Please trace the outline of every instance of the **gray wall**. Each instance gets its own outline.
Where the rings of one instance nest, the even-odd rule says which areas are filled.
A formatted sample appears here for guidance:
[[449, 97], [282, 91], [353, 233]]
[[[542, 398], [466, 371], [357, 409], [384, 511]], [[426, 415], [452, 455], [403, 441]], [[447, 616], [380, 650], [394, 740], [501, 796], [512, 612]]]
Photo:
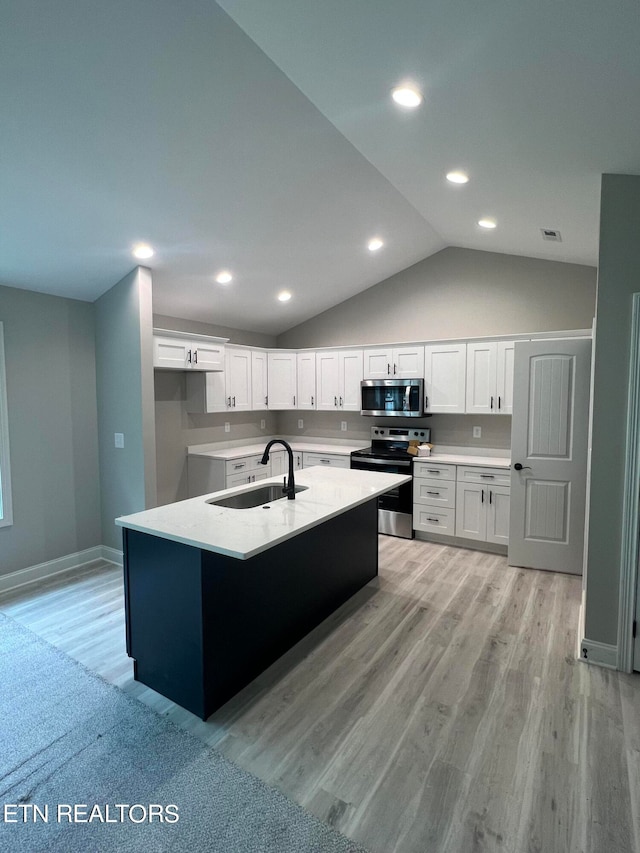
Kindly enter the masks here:
[[[506, 449], [510, 448], [511, 416], [471, 415], [434, 415], [429, 418], [403, 419], [397, 418], [369, 418], [353, 412], [345, 413], [302, 411], [278, 412], [276, 426], [278, 434], [303, 437], [314, 436], [336, 439], [363, 440], [366, 444], [370, 438], [370, 429], [372, 425], [405, 426], [412, 428], [429, 427], [432, 431], [432, 440], [435, 445], [460, 446], [483, 448]], [[480, 439], [472, 439], [472, 426], [481, 426], [482, 434]], [[346, 422], [347, 428], [345, 432], [341, 429], [341, 422]], [[303, 428], [298, 428], [298, 419], [303, 419]]]
[[153, 314], [153, 327], [228, 338], [230, 343], [248, 346], [254, 346], [268, 348], [276, 345], [276, 337], [272, 335], [236, 329], [228, 327], [163, 315]]
[[[153, 375], [151, 274], [147, 268], [138, 267], [96, 301], [96, 366], [99, 436], [100, 477], [102, 502], [102, 542], [109, 547], [121, 549], [121, 531], [113, 524], [116, 517], [156, 505], [155, 436]], [[115, 449], [113, 435], [117, 432], [124, 433], [125, 449]]]
[[591, 328], [595, 305], [596, 268], [523, 257], [449, 247], [279, 336], [277, 342], [280, 347], [306, 347], [445, 339], [568, 329]]
[[588, 639], [610, 644], [617, 644], [617, 632], [622, 504], [623, 495], [627, 389], [629, 361], [632, 294], [640, 291], [640, 176], [604, 175], [602, 179], [599, 272], [597, 301], [591, 468], [591, 481], [586, 590], [585, 634]]
[[0, 530], [0, 575], [51, 560], [101, 544], [93, 306], [87, 303], [0, 286], [0, 319], [4, 324], [14, 524]]

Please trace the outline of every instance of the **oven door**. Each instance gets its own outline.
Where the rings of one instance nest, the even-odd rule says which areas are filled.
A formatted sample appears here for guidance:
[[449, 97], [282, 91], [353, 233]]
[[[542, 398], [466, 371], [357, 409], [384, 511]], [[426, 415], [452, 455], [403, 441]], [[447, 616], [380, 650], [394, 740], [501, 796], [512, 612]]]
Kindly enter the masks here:
[[[379, 497], [378, 502], [379, 532], [384, 534], [410, 538], [414, 537], [412, 521], [413, 503], [412, 488], [412, 480], [410, 482], [397, 486]], [[359, 458], [352, 453], [351, 458], [351, 469], [384, 471], [385, 473], [406, 474], [411, 474], [411, 462], [393, 462], [385, 459], [365, 458]]]

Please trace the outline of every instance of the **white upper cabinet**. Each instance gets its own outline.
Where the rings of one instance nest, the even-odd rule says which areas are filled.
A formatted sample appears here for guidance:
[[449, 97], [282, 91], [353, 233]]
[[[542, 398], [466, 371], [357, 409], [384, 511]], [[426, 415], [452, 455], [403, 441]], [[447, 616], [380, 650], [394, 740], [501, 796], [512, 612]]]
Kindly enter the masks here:
[[405, 378], [422, 378], [424, 366], [424, 346], [419, 346], [376, 349], [364, 349], [364, 379]]
[[476, 414], [512, 414], [514, 341], [493, 342], [471, 343], [467, 344], [467, 373], [466, 412]]
[[225, 339], [218, 340], [205, 336], [190, 336], [179, 333], [172, 334], [166, 330], [154, 330], [153, 347], [153, 367], [158, 368], [183, 370], [224, 371]]
[[268, 408], [277, 410], [296, 409], [297, 393], [296, 381], [297, 369], [297, 356], [295, 352], [277, 351], [268, 352]]
[[262, 410], [267, 409], [268, 401], [268, 361], [266, 351], [252, 351], [251, 356], [252, 360], [251, 369], [252, 397], [252, 404], [251, 408], [254, 410]]
[[361, 383], [363, 376], [363, 350], [349, 350], [347, 351], [316, 352], [316, 373], [317, 409], [321, 410], [346, 411], [361, 411]]
[[297, 397], [295, 409], [316, 409], [316, 352], [297, 352]]
[[228, 347], [225, 356], [226, 409], [232, 411], [246, 411], [252, 409], [252, 355], [250, 350], [238, 349]]
[[358, 350], [339, 351], [339, 397], [340, 407], [345, 411], [361, 411], [361, 383], [363, 379], [363, 350]]
[[424, 349], [425, 409], [426, 413], [465, 413], [466, 344], [439, 344], [427, 345]]

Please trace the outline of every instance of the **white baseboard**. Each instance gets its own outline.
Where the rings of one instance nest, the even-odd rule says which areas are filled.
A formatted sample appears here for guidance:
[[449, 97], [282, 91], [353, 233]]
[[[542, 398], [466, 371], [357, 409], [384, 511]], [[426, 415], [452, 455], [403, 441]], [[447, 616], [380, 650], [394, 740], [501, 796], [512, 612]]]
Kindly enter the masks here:
[[99, 545], [91, 548], [49, 561], [19, 570], [0, 576], [0, 594], [35, 582], [41, 581], [62, 573], [102, 560], [122, 566], [123, 562], [122, 552], [105, 546]]
[[580, 660], [586, 663], [594, 664], [613, 669], [617, 669], [617, 646], [583, 638], [580, 644]]

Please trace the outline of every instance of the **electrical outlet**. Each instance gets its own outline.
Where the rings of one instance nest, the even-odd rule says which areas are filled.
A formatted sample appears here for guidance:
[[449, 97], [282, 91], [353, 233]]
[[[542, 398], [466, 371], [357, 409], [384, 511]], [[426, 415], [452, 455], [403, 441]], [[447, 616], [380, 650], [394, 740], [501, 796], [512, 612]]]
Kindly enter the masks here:
[[119, 449], [124, 448], [124, 433], [114, 433], [114, 439], [115, 447]]
[[341, 431], [347, 431], [347, 422], [345, 421], [341, 421]]
[[229, 433], [230, 431], [230, 422], [225, 422], [224, 425], [224, 429], [225, 433]]
[[298, 419], [298, 429], [303, 429], [304, 425], [304, 423], [303, 419]]
[[473, 438], [481, 438], [481, 435], [482, 431], [480, 426], [473, 426]]
[[260, 427], [261, 429], [265, 429], [266, 427], [266, 421], [265, 419], [261, 419], [260, 423]]

